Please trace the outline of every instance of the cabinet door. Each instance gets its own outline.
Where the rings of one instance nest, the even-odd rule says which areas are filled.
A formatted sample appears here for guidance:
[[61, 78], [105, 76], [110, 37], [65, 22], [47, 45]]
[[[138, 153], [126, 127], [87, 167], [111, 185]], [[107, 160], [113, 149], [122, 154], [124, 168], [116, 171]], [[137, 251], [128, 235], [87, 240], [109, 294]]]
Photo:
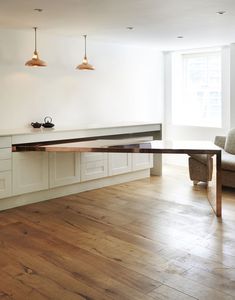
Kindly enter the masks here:
[[152, 168], [153, 166], [153, 154], [148, 154], [150, 153], [145, 154], [141, 153], [133, 153], [132, 156], [133, 167], [133, 171], [135, 171], [143, 169]]
[[15, 195], [48, 189], [49, 186], [48, 181], [48, 153], [40, 152], [26, 152], [24, 153], [13, 153], [13, 194]]
[[11, 175], [11, 171], [6, 171], [4, 172], [0, 172], [0, 198], [5, 198], [11, 196], [11, 190], [12, 184]]
[[106, 153], [81, 153], [81, 180], [82, 182], [96, 179], [106, 177], [108, 176], [108, 154]]
[[88, 152], [83, 152], [85, 153], [81, 153], [81, 163], [83, 164], [89, 162], [96, 161], [100, 161], [107, 160], [108, 154], [106, 153], [98, 152], [94, 153]]
[[12, 169], [12, 163], [11, 159], [2, 159], [4, 160], [0, 160], [0, 172], [3, 171], [7, 171]]
[[130, 153], [109, 153], [109, 174], [110, 176], [130, 172], [132, 169], [132, 154]]
[[56, 187], [75, 183], [80, 182], [80, 153], [70, 152], [65, 153], [61, 152], [56, 152], [54, 153], [50, 153], [49, 156], [49, 173], [50, 173], [49, 177], [50, 179], [49, 184], [50, 188], [52, 187]]
[[11, 137], [0, 137], [0, 148], [10, 148], [11, 146]]
[[0, 160], [11, 159], [12, 157], [11, 158], [12, 153], [12, 149], [10, 148], [5, 148], [1, 149], [0, 147]]

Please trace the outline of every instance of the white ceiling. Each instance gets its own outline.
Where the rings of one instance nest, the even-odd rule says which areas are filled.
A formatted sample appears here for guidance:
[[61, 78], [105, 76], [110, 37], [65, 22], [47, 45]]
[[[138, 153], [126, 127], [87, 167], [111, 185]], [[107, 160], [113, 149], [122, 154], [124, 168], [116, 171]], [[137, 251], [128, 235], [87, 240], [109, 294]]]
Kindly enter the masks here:
[[[78, 36], [87, 33], [90, 39], [120, 43], [137, 44], [149, 44], [165, 50], [229, 44], [235, 41], [235, 0], [0, 0], [0, 28], [29, 29], [30, 31], [33, 26], [39, 26], [41, 30], [49, 31], [57, 34], [61, 34], [69, 36]], [[34, 8], [43, 8], [42, 14], [34, 11]], [[215, 13], [222, 10], [226, 11], [226, 14], [220, 15]], [[135, 30], [127, 30], [126, 26], [133, 26]], [[176, 39], [180, 35], [184, 36], [184, 39]]]

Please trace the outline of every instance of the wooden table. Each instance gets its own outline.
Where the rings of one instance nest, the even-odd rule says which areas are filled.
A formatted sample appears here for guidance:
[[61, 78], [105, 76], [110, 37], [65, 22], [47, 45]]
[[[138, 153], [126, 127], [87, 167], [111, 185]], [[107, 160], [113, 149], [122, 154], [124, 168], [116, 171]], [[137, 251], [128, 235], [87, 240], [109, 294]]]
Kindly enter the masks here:
[[58, 152], [113, 152], [124, 153], [128, 152], [133, 153], [157, 153], [180, 154], [207, 154], [216, 156], [216, 169], [215, 184], [213, 181], [211, 186], [208, 186], [207, 191], [208, 199], [211, 205], [211, 206], [217, 217], [222, 217], [222, 196], [221, 173], [221, 149], [211, 142], [199, 141], [161, 141], [157, 140], [142, 142], [136, 142], [125, 140], [109, 140], [99, 139], [101, 140], [96, 140], [81, 142], [76, 142], [59, 144], [34, 144], [16, 145], [13, 147], [13, 151], [35, 151]]

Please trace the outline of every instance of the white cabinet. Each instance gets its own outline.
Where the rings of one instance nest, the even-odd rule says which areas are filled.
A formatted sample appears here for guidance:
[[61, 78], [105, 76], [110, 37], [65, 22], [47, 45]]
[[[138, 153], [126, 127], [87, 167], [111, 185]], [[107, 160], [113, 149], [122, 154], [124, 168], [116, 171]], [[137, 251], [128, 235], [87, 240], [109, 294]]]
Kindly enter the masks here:
[[6, 171], [4, 172], [0, 172], [0, 198], [5, 198], [11, 196], [11, 190], [12, 184], [11, 175], [11, 171]]
[[50, 188], [72, 184], [80, 182], [80, 153], [74, 152], [55, 152], [49, 154], [49, 186]]
[[11, 138], [9, 137], [0, 137], [0, 198], [4, 198], [9, 197], [12, 195], [12, 175], [11, 171], [12, 167], [12, 162], [11, 157], [12, 159], [11, 146]]
[[82, 182], [96, 179], [106, 177], [108, 176], [108, 154], [106, 153], [81, 153], [81, 180]]
[[144, 169], [151, 168], [153, 167], [153, 154], [146, 153], [133, 153], [132, 156], [132, 167], [133, 171], [136, 171]]
[[0, 160], [11, 159], [11, 152], [12, 154], [11, 148], [3, 148], [1, 149], [0, 147]]
[[11, 159], [7, 159], [3, 160], [0, 160], [0, 172], [3, 171], [11, 170], [12, 166], [11, 165]]
[[[138, 153], [110, 153], [109, 156], [109, 176], [121, 174], [130, 172], [150, 168], [153, 166], [153, 156], [152, 154]], [[124, 143], [129, 143], [131, 144], [143, 142], [147, 141], [152, 140], [152, 139], [151, 135], [147, 137], [142, 137], [126, 139], [123, 140]]]
[[40, 152], [21, 152], [17, 153], [13, 153], [13, 194], [15, 195], [27, 193], [48, 189], [49, 185], [48, 182], [48, 153]]
[[108, 172], [109, 176], [121, 174], [125, 173], [133, 171], [132, 170], [132, 154], [130, 153], [109, 153], [109, 168]]
[[0, 148], [10, 148], [11, 146], [11, 137], [0, 137]]

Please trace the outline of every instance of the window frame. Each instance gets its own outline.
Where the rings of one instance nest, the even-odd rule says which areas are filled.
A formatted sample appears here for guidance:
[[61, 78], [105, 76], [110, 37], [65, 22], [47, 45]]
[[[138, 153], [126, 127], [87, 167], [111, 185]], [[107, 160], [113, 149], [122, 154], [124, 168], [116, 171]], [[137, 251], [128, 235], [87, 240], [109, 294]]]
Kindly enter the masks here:
[[[173, 126], [201, 127], [210, 128], [223, 128], [223, 72], [222, 59], [223, 61], [222, 47], [215, 47], [217, 48], [202, 49], [198, 49], [186, 51], [180, 51], [172, 52], [172, 106], [171, 121]], [[190, 123], [186, 122], [180, 118], [180, 113], [176, 111], [183, 110], [183, 106], [185, 99], [184, 95], [185, 87], [185, 81], [187, 80], [187, 76], [185, 76], [185, 66], [184, 57], [201, 57], [210, 55], [211, 54], [219, 54], [220, 56], [220, 108], [219, 115], [220, 113], [220, 118], [216, 124], [212, 124], [204, 123], [195, 124], [194, 122]]]

